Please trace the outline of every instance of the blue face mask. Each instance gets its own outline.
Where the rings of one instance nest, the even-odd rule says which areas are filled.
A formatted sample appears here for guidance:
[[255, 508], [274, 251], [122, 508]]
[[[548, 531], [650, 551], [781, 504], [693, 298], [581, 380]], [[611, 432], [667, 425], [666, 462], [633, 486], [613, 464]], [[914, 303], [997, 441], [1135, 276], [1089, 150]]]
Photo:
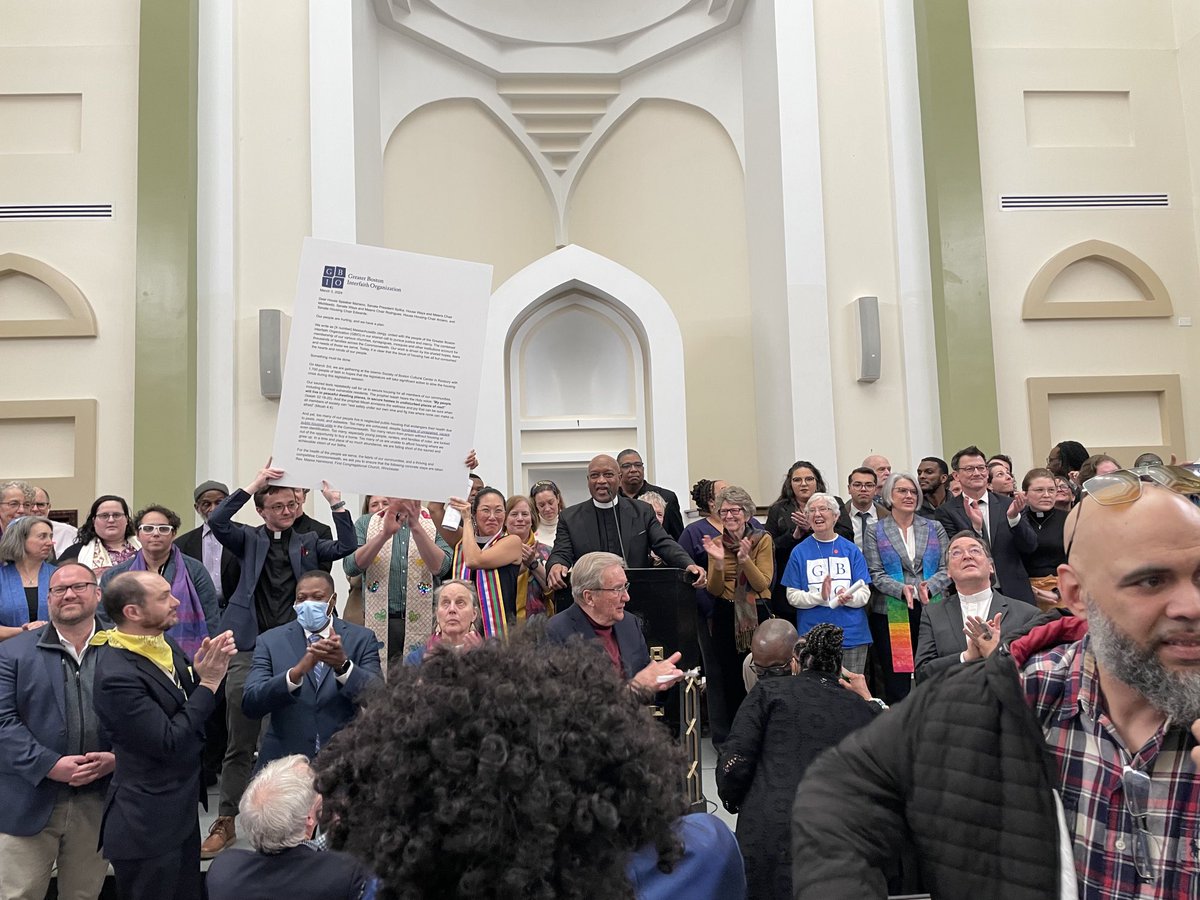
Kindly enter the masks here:
[[298, 621], [309, 633], [316, 633], [322, 631], [329, 622], [329, 605], [327, 601], [306, 600], [294, 605]]

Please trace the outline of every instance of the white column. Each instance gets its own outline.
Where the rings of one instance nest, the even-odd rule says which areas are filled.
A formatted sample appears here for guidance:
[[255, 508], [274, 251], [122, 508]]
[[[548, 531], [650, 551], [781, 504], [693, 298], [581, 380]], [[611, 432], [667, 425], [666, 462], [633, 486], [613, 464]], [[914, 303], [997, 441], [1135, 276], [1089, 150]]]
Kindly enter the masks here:
[[883, 9], [893, 191], [899, 277], [899, 299], [909, 443], [909, 464], [915, 469], [918, 459], [928, 455], [939, 455], [942, 445], [933, 316], [928, 228], [915, 34], [914, 11], [911, 3], [884, 2]]
[[349, 2], [332, 3], [327, 0], [309, 0], [310, 155], [311, 159], [311, 235], [317, 238], [355, 243], [356, 237], [355, 130], [353, 4]]
[[235, 413], [236, 358], [235, 231], [235, 111], [234, 96], [235, 62], [234, 44], [235, 22], [233, 0], [207, 0], [199, 6], [197, 113], [197, 272], [197, 434], [196, 483], [211, 478], [230, 484], [236, 482]]
[[813, 0], [762, 0], [748, 7], [743, 22], [747, 229], [750, 262], [760, 468], [764, 484], [773, 485], [797, 457], [809, 459], [821, 468], [828, 484], [839, 484], [830, 352]]

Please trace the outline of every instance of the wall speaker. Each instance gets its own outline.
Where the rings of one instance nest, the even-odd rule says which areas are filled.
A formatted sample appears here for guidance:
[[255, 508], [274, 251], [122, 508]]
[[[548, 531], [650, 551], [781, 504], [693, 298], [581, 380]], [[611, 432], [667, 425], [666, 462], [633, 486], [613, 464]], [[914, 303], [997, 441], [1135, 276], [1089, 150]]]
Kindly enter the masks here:
[[292, 318], [278, 309], [259, 309], [259, 348], [260, 392], [267, 399], [277, 400], [281, 396], [283, 373]]
[[868, 383], [877, 381], [880, 377], [881, 365], [881, 349], [880, 326], [878, 298], [874, 296], [856, 298], [855, 303], [857, 312], [859, 343], [858, 368], [858, 381]]

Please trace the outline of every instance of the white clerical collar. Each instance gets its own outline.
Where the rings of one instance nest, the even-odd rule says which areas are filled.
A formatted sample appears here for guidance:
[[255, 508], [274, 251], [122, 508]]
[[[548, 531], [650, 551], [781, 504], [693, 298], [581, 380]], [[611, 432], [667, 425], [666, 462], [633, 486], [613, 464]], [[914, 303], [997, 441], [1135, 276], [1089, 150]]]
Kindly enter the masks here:
[[985, 587], [982, 591], [974, 594], [967, 594], [959, 593], [959, 597], [960, 603], [966, 605], [986, 602], [990, 604], [993, 594], [991, 587]]
[[617, 504], [617, 498], [614, 497], [613, 500], [605, 502], [599, 501], [593, 498], [592, 501], [595, 507], [602, 509], [614, 508]]

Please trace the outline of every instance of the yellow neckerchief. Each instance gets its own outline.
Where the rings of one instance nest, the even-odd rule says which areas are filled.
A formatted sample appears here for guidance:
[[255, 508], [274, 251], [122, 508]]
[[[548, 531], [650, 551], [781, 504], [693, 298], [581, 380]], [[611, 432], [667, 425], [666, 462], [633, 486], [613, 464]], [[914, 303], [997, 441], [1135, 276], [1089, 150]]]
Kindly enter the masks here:
[[176, 681], [173, 653], [163, 634], [153, 635], [130, 635], [115, 629], [97, 632], [89, 643], [90, 647], [106, 644], [110, 646], [126, 650], [149, 660], [161, 669], [172, 681]]

